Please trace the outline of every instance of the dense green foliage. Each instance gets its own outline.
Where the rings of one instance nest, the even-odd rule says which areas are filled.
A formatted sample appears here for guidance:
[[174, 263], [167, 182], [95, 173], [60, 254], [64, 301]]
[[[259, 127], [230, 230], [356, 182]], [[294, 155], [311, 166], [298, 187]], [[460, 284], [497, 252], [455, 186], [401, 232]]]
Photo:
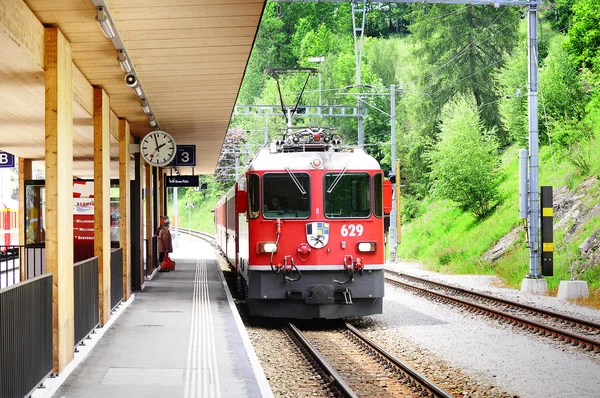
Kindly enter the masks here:
[[432, 171], [431, 175], [434, 194], [441, 198], [455, 201], [463, 210], [472, 212], [477, 218], [482, 218], [489, 214], [498, 199], [498, 180], [496, 173], [498, 162], [496, 141], [493, 130], [485, 131], [480, 119], [479, 112], [472, 96], [459, 95], [444, 106], [441, 118], [441, 130], [440, 139], [432, 150], [427, 154]]
[[[362, 95], [369, 113], [365, 120], [365, 149], [379, 160], [384, 170], [391, 170], [391, 151], [395, 150], [402, 169], [402, 218], [405, 223], [413, 220], [404, 236], [411, 248], [401, 250], [401, 255], [423, 259], [440, 259], [441, 264], [474, 263], [467, 269], [492, 272], [490, 266], [481, 264], [479, 256], [518, 223], [516, 200], [516, 148], [528, 147], [527, 24], [525, 8], [454, 5], [368, 3], [361, 73], [362, 88], [352, 88], [356, 78], [351, 5], [347, 3], [316, 2], [268, 3], [263, 16], [237, 104], [278, 105], [279, 95], [270, 69], [280, 67], [316, 67], [320, 75], [310, 79], [301, 104], [357, 105], [357, 94]], [[547, 157], [541, 159], [546, 184], [572, 184], [598, 172], [597, 151], [600, 128], [600, 0], [552, 0], [541, 6], [539, 30], [539, 133], [541, 150]], [[242, 165], [264, 143], [263, 133], [266, 126], [270, 138], [274, 138], [285, 124], [284, 117], [233, 117], [231, 134], [226, 141], [229, 152], [225, 151], [216, 182], [221, 192], [233, 182], [232, 162], [237, 158]], [[297, 117], [295, 125], [329, 125], [337, 128], [346, 145], [357, 144], [357, 122], [355, 118], [321, 118]], [[280, 79], [285, 104], [293, 104], [304, 83], [304, 76], [293, 74]], [[396, 149], [390, 146], [390, 90], [392, 83], [396, 86]], [[557, 250], [556, 259], [563, 259], [567, 250], [577, 251], [574, 240]], [[526, 262], [527, 250], [522, 244], [513, 260]], [[522, 276], [525, 271], [495, 269], [507, 278], [514, 273]], [[309, 62], [310, 57], [325, 57], [319, 64]], [[553, 163], [550, 169], [543, 162]]]

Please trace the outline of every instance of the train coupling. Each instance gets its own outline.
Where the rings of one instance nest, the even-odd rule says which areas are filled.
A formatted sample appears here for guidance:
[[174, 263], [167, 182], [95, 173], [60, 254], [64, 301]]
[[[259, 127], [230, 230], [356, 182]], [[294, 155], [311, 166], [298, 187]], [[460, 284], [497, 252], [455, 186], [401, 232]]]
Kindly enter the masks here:
[[352, 296], [351, 291], [347, 288], [342, 292], [344, 300], [344, 304], [348, 305], [352, 305], [353, 304], [352, 300]]

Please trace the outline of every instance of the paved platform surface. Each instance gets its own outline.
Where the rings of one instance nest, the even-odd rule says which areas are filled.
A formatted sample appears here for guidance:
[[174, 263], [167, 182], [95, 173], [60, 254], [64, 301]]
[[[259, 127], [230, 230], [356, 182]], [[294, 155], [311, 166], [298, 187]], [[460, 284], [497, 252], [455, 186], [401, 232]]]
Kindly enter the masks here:
[[116, 321], [87, 357], [71, 374], [53, 396], [58, 397], [114, 398], [125, 397], [268, 397], [272, 395], [239, 317], [232, 310], [231, 298], [225, 290], [212, 247], [207, 242], [183, 240], [175, 250], [176, 271], [159, 273], [150, 281], [146, 282], [146, 287]]

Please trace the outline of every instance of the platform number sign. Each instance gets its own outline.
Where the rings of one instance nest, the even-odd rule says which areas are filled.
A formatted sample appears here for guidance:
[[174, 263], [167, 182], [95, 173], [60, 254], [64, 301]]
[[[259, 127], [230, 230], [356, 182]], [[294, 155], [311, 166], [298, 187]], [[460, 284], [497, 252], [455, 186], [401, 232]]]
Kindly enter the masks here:
[[177, 145], [176, 156], [173, 163], [174, 166], [196, 166], [196, 145]]
[[6, 152], [0, 151], [0, 168], [14, 168], [15, 166], [15, 159], [14, 155], [11, 154]]

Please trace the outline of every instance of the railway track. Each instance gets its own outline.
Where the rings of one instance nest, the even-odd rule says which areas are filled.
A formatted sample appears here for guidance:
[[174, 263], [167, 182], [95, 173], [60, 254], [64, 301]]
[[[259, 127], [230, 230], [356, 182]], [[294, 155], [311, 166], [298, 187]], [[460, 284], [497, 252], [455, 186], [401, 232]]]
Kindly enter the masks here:
[[[180, 239], [184, 239], [185, 237], [189, 235], [190, 236], [199, 238], [204, 239], [210, 242], [214, 242], [215, 238], [214, 235], [194, 230], [192, 230], [185, 228], [179, 227], [178, 230], [178, 236]], [[171, 230], [172, 234], [175, 230]]]
[[388, 352], [364, 335], [351, 325], [345, 324], [341, 329], [333, 331], [309, 331], [301, 332], [294, 324], [289, 323], [285, 330], [289, 337], [298, 347], [314, 368], [323, 382], [330, 385], [326, 387], [332, 396], [351, 397], [441, 397], [448, 398], [452, 396], [419, 373]]
[[467, 309], [526, 329], [532, 332], [571, 344], [596, 353], [600, 353], [600, 324], [558, 313], [483, 294], [436, 282], [392, 271], [385, 271], [395, 278], [386, 277], [386, 282], [417, 293], [437, 301], [459, 306]]

